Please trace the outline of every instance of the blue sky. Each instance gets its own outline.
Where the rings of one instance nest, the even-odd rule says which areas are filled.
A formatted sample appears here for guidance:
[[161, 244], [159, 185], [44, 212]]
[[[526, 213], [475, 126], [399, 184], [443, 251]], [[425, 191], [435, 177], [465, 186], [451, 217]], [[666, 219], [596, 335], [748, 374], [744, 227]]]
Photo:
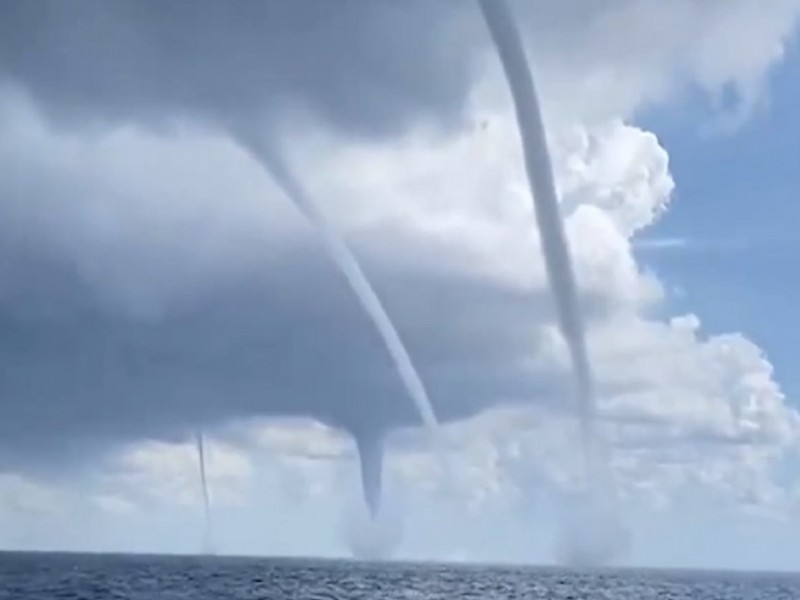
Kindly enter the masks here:
[[686, 247], [639, 251], [644, 264], [652, 266], [671, 285], [679, 290], [672, 298], [673, 308], [698, 312], [708, 332], [743, 331], [766, 351], [787, 396], [796, 403], [800, 393], [800, 371], [797, 367], [798, 329], [797, 307], [800, 303], [800, 278], [794, 276], [800, 262], [800, 238], [796, 233], [800, 214], [800, 171], [797, 164], [800, 148], [800, 53], [791, 46], [786, 60], [771, 72], [764, 100], [744, 122], [734, 130], [709, 134], [705, 129], [717, 116], [705, 96], [651, 110], [637, 121], [655, 132], [670, 153], [670, 167], [677, 183], [673, 204], [663, 219], [647, 232], [645, 237], [686, 239]]
[[[717, 116], [703, 98], [668, 105], [643, 115], [638, 122], [656, 133], [670, 153], [670, 167], [676, 181], [674, 204], [661, 221], [644, 237], [683, 240], [686, 245], [638, 250], [642, 261], [675, 287], [669, 305], [674, 310], [695, 312], [701, 317], [706, 333], [742, 331], [762, 348], [775, 368], [776, 378], [791, 404], [800, 405], [800, 371], [798, 367], [798, 306], [800, 302], [800, 279], [795, 274], [800, 263], [800, 237], [796, 234], [800, 212], [800, 173], [798, 160], [800, 148], [800, 52], [794, 49], [771, 75], [764, 102], [735, 130], [709, 134], [705, 128]], [[798, 532], [797, 524], [774, 523], [742, 525], [739, 535], [725, 519], [718, 525], [709, 513], [694, 525], [703, 543], [677, 537], [657, 544], [649, 550], [656, 563], [672, 554], [706, 552], [740, 568], [771, 567], [797, 569], [793, 539]], [[787, 480], [795, 480], [800, 470], [798, 458], [788, 461], [781, 469]], [[669, 526], [658, 533], [668, 534]]]

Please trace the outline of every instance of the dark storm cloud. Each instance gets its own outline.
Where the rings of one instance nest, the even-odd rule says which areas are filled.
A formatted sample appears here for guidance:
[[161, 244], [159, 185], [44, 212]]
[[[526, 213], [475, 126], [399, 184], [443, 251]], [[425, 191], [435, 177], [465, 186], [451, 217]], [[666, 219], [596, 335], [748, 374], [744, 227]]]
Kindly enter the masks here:
[[[0, 466], [48, 467], [102, 453], [115, 445], [144, 438], [177, 439], [251, 416], [306, 415], [352, 430], [379, 429], [420, 423], [380, 340], [311, 229], [298, 229], [288, 200], [266, 185], [247, 198], [222, 194], [230, 208], [218, 214], [205, 200], [189, 201], [180, 194], [202, 192], [185, 180], [195, 173], [175, 168], [176, 158], [160, 146], [132, 146], [153, 153], [155, 168], [125, 170], [126, 161], [100, 160], [62, 170], [61, 143], [34, 145], [18, 131], [19, 137], [0, 141], [0, 164], [13, 167], [13, 177], [0, 178], [0, 408]], [[451, 268], [426, 243], [388, 236], [355, 239], [354, 249], [403, 336], [443, 420], [460, 419], [501, 401], [536, 399], [556, 402], [566, 397], [559, 373], [531, 373], [518, 361], [537, 345], [538, 324], [554, 322], [548, 295], [525, 294]], [[223, 177], [245, 153], [218, 158], [220, 189], [233, 191], [240, 172], [251, 186], [260, 184], [245, 170]], [[110, 226], [112, 234], [90, 240], [96, 227]], [[198, 177], [210, 170], [207, 155], [197, 162]], [[182, 217], [157, 212], [158, 203], [167, 204]], [[602, 299], [588, 298], [587, 305], [603, 311]], [[124, 159], [132, 145], [112, 146]], [[85, 207], [105, 206], [99, 218]], [[208, 218], [221, 225], [217, 230], [202, 225]], [[225, 238], [207, 250], [206, 238]], [[129, 209], [144, 205], [144, 217]], [[106, 179], [97, 170], [114, 172]], [[0, 125], [10, 118], [0, 112]], [[158, 194], [155, 205], [147, 197]]]
[[[78, 3], [36, 0], [0, 5], [0, 81], [26, 93], [56, 127], [93, 128], [132, 123], [155, 128], [177, 122], [234, 131], [272, 126], [286, 116], [305, 111], [351, 134], [375, 136], [400, 131], [421, 118], [444, 125], [456, 124], [471, 82], [472, 47], [465, 43], [463, 10], [457, 1], [321, 0], [237, 3], [202, 0], [189, 4], [172, 0], [88, 0]], [[197, 299], [197, 312], [150, 328], [104, 313], [90, 300], [86, 308], [85, 260], [53, 266], [51, 239], [39, 240], [50, 252], [37, 253], [30, 232], [21, 232], [23, 262], [14, 263], [18, 247], [9, 251], [5, 299], [23, 299], [2, 316], [9, 341], [3, 362], [2, 393], [12, 403], [11, 428], [23, 426], [32, 447], [46, 446], [54, 431], [92, 425], [114, 438], [116, 424], [142, 432], [165, 428], [193, 413], [206, 422], [222, 416], [203, 413], [203, 398], [213, 396], [215, 407], [230, 395], [236, 398], [225, 414], [298, 412], [350, 423], [337, 408], [332, 417], [319, 408], [317, 399], [326, 390], [325, 375], [333, 380], [331, 389], [358, 396], [358, 386], [348, 381], [355, 369], [340, 362], [347, 350], [309, 342], [342, 332], [316, 326], [313, 312], [299, 324], [292, 314], [288, 330], [277, 322], [263, 323], [272, 338], [259, 336], [259, 314], [270, 309], [275, 299], [263, 290], [240, 290], [235, 298]], [[100, 269], [90, 287], [125, 303], [149, 304], [116, 281], [117, 272]], [[278, 344], [283, 352], [264, 355], [237, 337], [237, 332], [262, 344]], [[26, 191], [12, 186], [8, 213], [29, 201]], [[260, 380], [244, 373], [259, 358], [267, 362]], [[20, 311], [54, 315], [58, 318], [21, 320]], [[136, 257], [128, 255], [119, 267], [142, 271]], [[199, 387], [199, 370], [218, 383]], [[45, 292], [36, 287], [51, 280], [62, 285]], [[80, 240], [73, 237], [71, 254], [81, 255]], [[349, 402], [347, 412], [358, 415], [358, 401]], [[53, 234], [53, 216], [33, 219], [46, 222]], [[52, 190], [48, 196], [70, 195], [70, 190]], [[250, 314], [241, 307], [258, 298]], [[317, 387], [308, 370], [321, 373]], [[119, 418], [131, 408], [130, 419]]]
[[[340, 275], [312, 238], [272, 240], [260, 246], [242, 234], [260, 236], [260, 229], [237, 228], [240, 222], [266, 217], [232, 210], [224, 229], [181, 229], [115, 206], [139, 207], [154, 193], [164, 205], [183, 201], [234, 164], [205, 161], [191, 175], [203, 184], [168, 189], [167, 183], [188, 175], [147, 163], [130, 171], [99, 160], [100, 150], [68, 160], [75, 148], [9, 142], [18, 114], [2, 104], [0, 140], [0, 406], [0, 466], [76, 460], [119, 443], [148, 437], [173, 438], [253, 415], [308, 415], [350, 429], [380, 429], [419, 422], [383, 347]], [[463, 32], [475, 25], [477, 14], [468, 3], [445, 0], [323, 0], [252, 2], [137, 0], [28, 1], [0, 3], [0, 82], [27, 93], [55, 127], [94, 128], [133, 122], [149, 126], [176, 120], [236, 130], [242, 123], [269, 124], [294, 110], [306, 110], [353, 135], [383, 135], [398, 131], [421, 118], [456, 124], [472, 79], [473, 37]], [[409, 271], [392, 264], [371, 262], [369, 247], [356, 247], [427, 385], [437, 412], [444, 421], [465, 417], [501, 400], [561, 397], [560, 375], [531, 373], [519, 361], [537, 341], [537, 324], [553, 320], [548, 297], [532, 297], [446, 270], [427, 271], [433, 257], [420, 255], [420, 268]], [[217, 247], [205, 248], [206, 239], [224, 234], [246, 249], [217, 260]], [[202, 215], [203, 204], [186, 209], [186, 226], [223, 217]], [[136, 145], [123, 148], [141, 153], [154, 149]], [[218, 200], [238, 207], [238, 196]], [[111, 227], [97, 238], [94, 228]]]
[[62, 2], [58, 0], [28, 0], [0, 3], [0, 76], [23, 86], [55, 119], [74, 118], [95, 122], [107, 119], [158, 121], [168, 117], [209, 119], [216, 123], [278, 117], [284, 109], [306, 109], [345, 129], [367, 134], [395, 132], [416, 118], [431, 117], [446, 121], [455, 120], [471, 82], [472, 46], [464, 41], [471, 13], [454, 0], [321, 0], [252, 2], [137, 0]]
[[[0, 462], [11, 463], [83, 454], [125, 440], [182, 436], [199, 427], [208, 428], [244, 417], [270, 415], [309, 415], [340, 427], [378, 429], [417, 424], [419, 419], [408, 400], [381, 343], [352, 298], [346, 284], [321, 252], [311, 251], [293, 255], [288, 263], [266, 263], [261, 275], [228, 283], [159, 317], [147, 320], [126, 316], [99, 303], [65, 265], [30, 260], [25, 263], [26, 281], [38, 283], [12, 297], [6, 296], [0, 309], [0, 382], [4, 414], [0, 424]], [[529, 315], [533, 297], [503, 292], [463, 277], [434, 282], [421, 275], [406, 277], [384, 268], [377, 280], [380, 292], [396, 285], [431, 301], [427, 304], [386, 301], [402, 328], [430, 389], [437, 410], [445, 421], [465, 417], [501, 399], [527, 398], [557, 391], [560, 383], [552, 377], [538, 378], [512, 362], [521, 345], [495, 317], [503, 313], [505, 321]], [[45, 298], [57, 298], [58, 302], [33, 308]], [[522, 329], [535, 338], [535, 326]]]

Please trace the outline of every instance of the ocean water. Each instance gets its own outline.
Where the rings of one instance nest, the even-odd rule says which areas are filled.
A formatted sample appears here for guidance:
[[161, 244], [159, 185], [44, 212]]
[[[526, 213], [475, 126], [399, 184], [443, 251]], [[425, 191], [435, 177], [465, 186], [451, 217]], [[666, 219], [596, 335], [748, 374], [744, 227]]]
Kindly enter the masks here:
[[404, 600], [597, 599], [612, 600], [779, 600], [800, 599], [800, 575], [621, 570], [588, 572], [538, 568], [505, 568], [472, 566], [356, 563], [343, 561], [324, 561], [100, 555], [0, 553], [0, 599], [27, 600], [73, 599], [98, 600], [217, 600], [353, 600], [357, 599]]

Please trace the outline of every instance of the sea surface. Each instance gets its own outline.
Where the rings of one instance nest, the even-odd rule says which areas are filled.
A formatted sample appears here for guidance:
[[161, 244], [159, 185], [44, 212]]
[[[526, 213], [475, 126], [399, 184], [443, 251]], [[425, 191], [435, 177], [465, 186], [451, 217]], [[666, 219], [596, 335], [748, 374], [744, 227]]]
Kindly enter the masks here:
[[586, 572], [541, 568], [516, 568], [390, 563], [378, 564], [332, 561], [57, 554], [0, 553], [0, 599], [28, 600], [73, 599], [98, 600], [186, 600], [190, 599], [271, 600], [307, 599], [324, 600], [377, 599], [383, 600], [540, 599], [689, 600], [800, 600], [800, 575], [624, 570]]

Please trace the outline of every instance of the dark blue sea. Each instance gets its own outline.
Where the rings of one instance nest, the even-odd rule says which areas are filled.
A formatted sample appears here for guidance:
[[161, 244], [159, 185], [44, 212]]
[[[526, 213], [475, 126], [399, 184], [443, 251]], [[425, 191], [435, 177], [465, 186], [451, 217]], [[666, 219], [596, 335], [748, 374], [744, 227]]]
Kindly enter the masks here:
[[586, 572], [539, 568], [514, 568], [390, 563], [378, 564], [329, 561], [59, 554], [0, 553], [0, 599], [27, 600], [72, 599], [99, 600], [184, 600], [219, 599], [242, 600], [352, 600], [356, 599], [405, 600], [517, 599], [692, 600], [800, 600], [800, 575], [622, 570]]

